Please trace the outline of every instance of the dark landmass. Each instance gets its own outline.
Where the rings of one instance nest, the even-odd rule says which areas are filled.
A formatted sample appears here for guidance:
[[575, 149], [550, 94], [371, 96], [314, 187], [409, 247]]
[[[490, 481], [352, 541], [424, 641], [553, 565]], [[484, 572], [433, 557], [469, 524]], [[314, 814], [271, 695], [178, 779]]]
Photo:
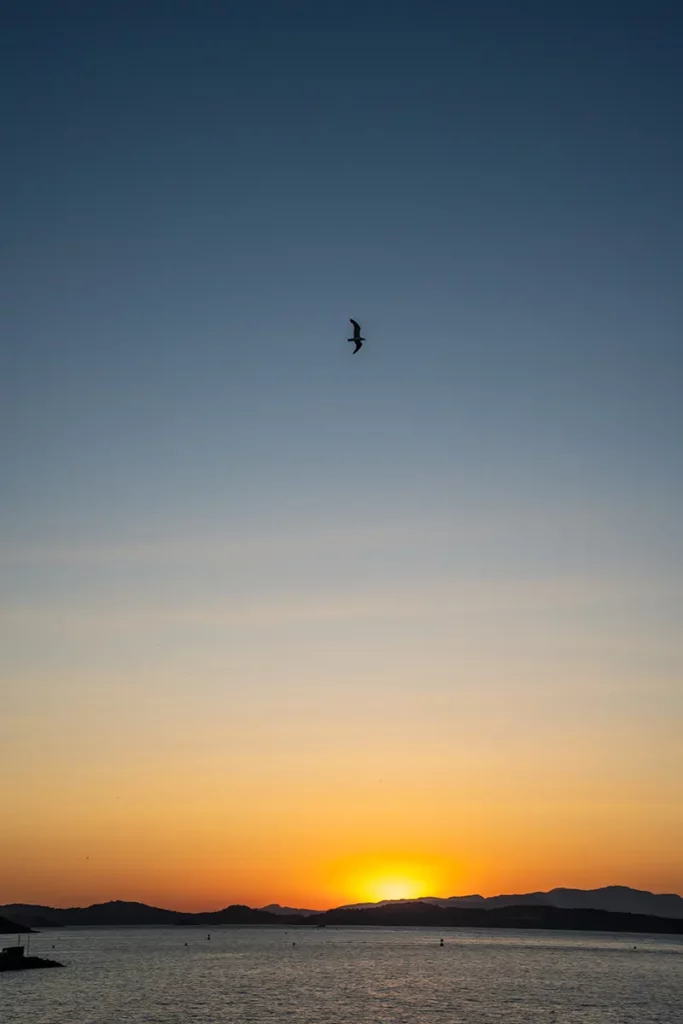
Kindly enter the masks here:
[[253, 909], [243, 905], [233, 905], [217, 911], [193, 914], [180, 914], [174, 923], [181, 926], [192, 925], [208, 926], [244, 924], [255, 925], [280, 925], [290, 923], [296, 924], [304, 923], [309, 919], [304, 916], [295, 915], [287, 916], [262, 910]]
[[280, 916], [291, 916], [293, 915], [308, 916], [319, 913], [320, 911], [308, 909], [297, 908], [293, 908], [276, 904], [270, 904], [259, 909]]
[[64, 965], [56, 961], [37, 957], [24, 957], [12, 963], [4, 962], [0, 957], [0, 972], [23, 970], [42, 969], [46, 968], [63, 967]]
[[[602, 910], [619, 913], [630, 913], [683, 919], [683, 898], [676, 894], [656, 894], [623, 886], [610, 886], [591, 890], [558, 888], [545, 892], [501, 895], [486, 898], [479, 895], [455, 896], [447, 898], [425, 897], [419, 901], [442, 907], [471, 907], [487, 909], [509, 906], [536, 905], [552, 906], [567, 909], [581, 909]], [[362, 909], [393, 904], [405, 905], [416, 901], [396, 900], [385, 900], [377, 904], [365, 903], [348, 905], [338, 909]]]
[[41, 905], [19, 904], [9, 904], [0, 907], [0, 911], [13, 920], [31, 928], [47, 928], [64, 926], [53, 916], [65, 912]]
[[[185, 913], [148, 906], [142, 903], [117, 901], [80, 908], [63, 909], [32, 905], [12, 904], [0, 909], [25, 928], [9, 927], [8, 931], [26, 930], [27, 926], [55, 927], [72, 926], [152, 926], [169, 925], [213, 927], [224, 925], [264, 925], [283, 926], [360, 925], [502, 928], [543, 928], [683, 934], [683, 916], [616, 910], [585, 904], [604, 902], [633, 906], [661, 906], [673, 912], [683, 900], [677, 895], [660, 896], [620, 887], [589, 891], [560, 889], [547, 893], [532, 893], [519, 896], [430, 898], [414, 901], [386, 901], [376, 904], [337, 908], [324, 912], [296, 911], [274, 905], [270, 908], [255, 909], [236, 904], [213, 912]], [[549, 898], [565, 901], [566, 906], [557, 906], [544, 901]]]
[[152, 907], [138, 902], [111, 901], [106, 903], [92, 905], [85, 908], [55, 908], [43, 906], [14, 904], [0, 908], [15, 920], [34, 927], [95, 926], [158, 925], [175, 924], [180, 914], [175, 911]]
[[18, 934], [32, 932], [32, 928], [25, 924], [5, 918], [4, 916], [0, 916], [0, 934]]
[[0, 909], [12, 914], [13, 919], [33, 927], [38, 922], [44, 927], [103, 926], [113, 927], [136, 926], [195, 925], [204, 926], [227, 924], [281, 924], [290, 922], [298, 923], [306, 921], [306, 916], [277, 914], [240, 905], [232, 905], [221, 910], [201, 913], [186, 913], [149, 906], [138, 902], [112, 901], [107, 903], [95, 904], [86, 908], [56, 908], [31, 905], [12, 904]]
[[683, 934], [683, 920], [645, 915], [586, 909], [570, 909], [539, 905], [507, 906], [489, 909], [473, 907], [441, 907], [417, 901], [406, 904], [391, 904], [363, 909], [337, 909], [305, 919], [307, 923], [343, 926], [409, 926], [430, 927], [538, 929]]
[[7, 947], [0, 952], [0, 972], [9, 971], [39, 969], [57, 967], [63, 967], [63, 965], [55, 961], [38, 957], [26, 956], [24, 947], [20, 946]]

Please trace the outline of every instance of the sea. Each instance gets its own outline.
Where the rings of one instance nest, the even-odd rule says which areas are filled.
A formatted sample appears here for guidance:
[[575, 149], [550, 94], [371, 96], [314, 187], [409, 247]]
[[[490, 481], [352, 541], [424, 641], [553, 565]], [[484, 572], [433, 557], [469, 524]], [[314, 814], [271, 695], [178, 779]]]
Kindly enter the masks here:
[[0, 973], [0, 1024], [315, 1024], [569, 1024], [683, 1024], [683, 937], [625, 934], [534, 931], [350, 927], [328, 928], [228, 927], [206, 930], [193, 927], [46, 930], [31, 936], [30, 953], [59, 960], [66, 969]]

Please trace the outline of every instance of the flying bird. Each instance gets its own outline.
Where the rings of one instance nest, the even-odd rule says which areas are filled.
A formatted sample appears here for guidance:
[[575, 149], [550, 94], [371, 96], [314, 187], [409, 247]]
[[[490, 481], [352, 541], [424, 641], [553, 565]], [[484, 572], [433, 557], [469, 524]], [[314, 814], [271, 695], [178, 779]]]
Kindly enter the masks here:
[[365, 340], [361, 335], [361, 329], [359, 324], [350, 317], [350, 321], [354, 328], [354, 333], [352, 338], [347, 339], [347, 341], [355, 343], [355, 347], [352, 354], [354, 354], [359, 351], [362, 346], [363, 341]]

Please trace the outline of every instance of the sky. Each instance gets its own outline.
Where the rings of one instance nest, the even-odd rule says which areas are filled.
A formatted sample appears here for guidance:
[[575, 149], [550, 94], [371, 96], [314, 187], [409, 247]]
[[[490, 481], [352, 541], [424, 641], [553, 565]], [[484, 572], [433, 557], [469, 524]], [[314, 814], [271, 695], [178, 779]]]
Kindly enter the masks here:
[[[667, 2], [377, 2], [15, 2], [5, 5], [0, 57], [3, 135], [0, 342], [0, 901], [76, 905], [117, 898], [191, 910], [273, 902], [317, 909], [358, 900], [619, 884], [683, 894], [683, 344], [683, 12]], [[348, 318], [360, 320], [367, 343], [353, 356]]]

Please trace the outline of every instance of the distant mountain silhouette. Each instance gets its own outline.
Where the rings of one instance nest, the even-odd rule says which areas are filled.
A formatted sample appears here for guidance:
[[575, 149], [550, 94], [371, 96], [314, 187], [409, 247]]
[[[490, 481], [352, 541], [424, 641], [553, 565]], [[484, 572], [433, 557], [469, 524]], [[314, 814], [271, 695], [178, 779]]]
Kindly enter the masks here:
[[[37, 905], [23, 904], [9, 904], [0, 908], [10, 919], [24, 924], [33, 928], [50, 927], [61, 927], [61, 925], [52, 915], [52, 908]], [[55, 911], [56, 914], [62, 911]]]
[[307, 920], [304, 916], [294, 915], [290, 916], [280, 915], [263, 910], [253, 909], [243, 905], [231, 905], [219, 911], [179, 915], [174, 923], [182, 925], [258, 924], [281, 924], [290, 922], [297, 923], [305, 922]]
[[408, 901], [400, 904], [392, 903], [361, 909], [337, 909], [306, 919], [310, 923], [342, 926], [347, 925], [446, 927], [485, 928], [543, 929], [645, 933], [683, 934], [683, 920], [657, 917], [650, 915], [611, 912], [602, 910], [561, 908], [542, 904], [512, 905], [491, 908], [442, 906], [420, 901]]
[[[508, 906], [541, 905], [569, 909], [580, 909], [603, 910], [618, 913], [631, 913], [683, 919], [683, 898], [675, 894], [657, 894], [622, 886], [609, 886], [592, 890], [556, 888], [547, 892], [501, 895], [489, 898], [478, 895], [456, 896], [447, 898], [433, 897], [422, 897], [419, 902], [431, 904], [442, 907], [474, 907], [489, 909]], [[417, 901], [386, 901], [375, 904], [353, 904], [338, 909], [361, 909], [392, 904], [409, 904]]]
[[0, 908], [14, 919], [34, 927], [49, 927], [101, 925], [115, 926], [136, 925], [156, 925], [173, 924], [179, 915], [174, 911], [152, 907], [136, 902], [113, 901], [105, 903], [92, 905], [85, 908], [69, 908], [63, 909], [44, 906], [13, 904]]
[[415, 925], [453, 927], [522, 927], [683, 933], [683, 898], [674, 894], [658, 895], [625, 887], [614, 886], [593, 890], [555, 889], [547, 893], [542, 892], [486, 898], [479, 895], [446, 898], [430, 897], [415, 901], [383, 901], [378, 903], [340, 907], [322, 913], [272, 905], [257, 910], [243, 905], [231, 905], [220, 910], [200, 913], [186, 913], [153, 907], [137, 902], [112, 901], [83, 908], [54, 908], [40, 905], [14, 904], [0, 906], [0, 913], [26, 927], [30, 927], [160, 925], [291, 925], [352, 924]]
[[292, 916], [296, 923], [307, 919], [303, 916], [276, 914], [261, 910], [255, 910], [243, 905], [233, 905], [217, 911], [198, 913], [186, 913], [153, 907], [137, 902], [112, 901], [107, 903], [97, 904], [84, 908], [56, 908], [36, 905], [12, 904], [0, 908], [14, 920], [32, 927], [99, 926], [119, 927], [126, 926], [201, 925], [238, 924], [285, 924]]
[[288, 916], [295, 915], [308, 916], [319, 913], [319, 911], [309, 909], [293, 908], [280, 905], [276, 903], [259, 908], [262, 910], [277, 915], [284, 915]]
[[8, 919], [4, 916], [0, 916], [0, 934], [17, 934], [31, 932], [31, 928], [13, 920]]

